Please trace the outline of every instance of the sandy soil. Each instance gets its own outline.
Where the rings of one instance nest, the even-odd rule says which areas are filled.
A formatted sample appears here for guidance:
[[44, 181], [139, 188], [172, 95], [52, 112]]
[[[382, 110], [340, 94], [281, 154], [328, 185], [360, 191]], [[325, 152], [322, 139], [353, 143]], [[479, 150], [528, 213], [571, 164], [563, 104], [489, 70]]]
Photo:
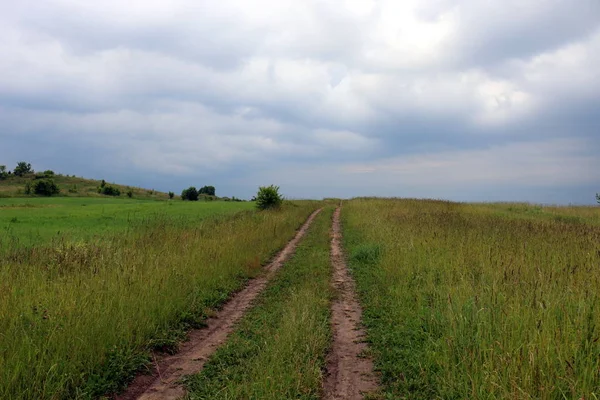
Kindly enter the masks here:
[[373, 361], [364, 355], [367, 346], [364, 342], [365, 332], [361, 325], [361, 319], [362, 311], [357, 299], [354, 282], [347, 268], [342, 249], [340, 215], [341, 210], [338, 206], [334, 214], [333, 225], [333, 235], [331, 245], [331, 257], [334, 270], [333, 277], [333, 285], [337, 292], [337, 298], [332, 305], [333, 344], [327, 359], [327, 371], [324, 383], [324, 398], [328, 400], [339, 399], [351, 400], [363, 398], [365, 394], [375, 391], [379, 385], [373, 370]]
[[207, 327], [191, 331], [189, 335], [189, 340], [184, 343], [177, 354], [157, 360], [152, 375], [139, 375], [127, 389], [124, 393], [115, 397], [116, 400], [127, 400], [140, 399], [147, 400], [162, 399], [177, 399], [185, 395], [185, 391], [180, 381], [183, 376], [200, 372], [206, 361], [226, 339], [233, 330], [235, 325], [249, 308], [254, 300], [266, 286], [275, 273], [292, 254], [314, 219], [321, 210], [317, 210], [312, 214], [298, 231], [295, 236], [265, 269], [265, 274], [250, 281], [246, 287], [231, 298], [216, 315], [207, 320]]

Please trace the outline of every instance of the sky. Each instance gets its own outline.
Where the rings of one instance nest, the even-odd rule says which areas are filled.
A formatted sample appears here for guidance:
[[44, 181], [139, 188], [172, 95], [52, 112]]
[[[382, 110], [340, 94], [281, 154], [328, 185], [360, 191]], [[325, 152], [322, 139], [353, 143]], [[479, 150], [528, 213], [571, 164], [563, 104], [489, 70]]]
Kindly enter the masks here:
[[189, 186], [215, 185], [218, 195], [250, 198], [261, 185], [276, 184], [287, 198], [376, 196], [434, 198], [461, 201], [523, 201], [552, 204], [593, 204], [600, 185], [600, 0], [243, 0], [95, 1], [73, 0], [0, 0], [0, 163], [12, 168], [23, 159], [36, 168], [177, 193]]

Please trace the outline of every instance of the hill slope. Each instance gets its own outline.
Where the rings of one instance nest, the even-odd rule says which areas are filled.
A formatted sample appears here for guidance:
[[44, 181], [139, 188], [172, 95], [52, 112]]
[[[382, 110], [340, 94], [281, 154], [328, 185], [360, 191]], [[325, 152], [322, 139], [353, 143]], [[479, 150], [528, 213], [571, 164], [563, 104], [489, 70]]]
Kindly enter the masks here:
[[[97, 192], [98, 188], [101, 184], [102, 180], [85, 179], [85, 178], [59, 174], [55, 174], [52, 178], [59, 187], [61, 193], [57, 196], [80, 197], [107, 197]], [[28, 182], [32, 182], [36, 179], [36, 174], [29, 174], [22, 177], [11, 175], [5, 179], [0, 181], [0, 198], [5, 197], [25, 197], [25, 187]], [[116, 184], [108, 182], [106, 183], [117, 188], [121, 191], [120, 197], [127, 197], [126, 192], [131, 189], [133, 193], [133, 198], [150, 199], [164, 200], [168, 199], [168, 194], [166, 193], [153, 190]]]

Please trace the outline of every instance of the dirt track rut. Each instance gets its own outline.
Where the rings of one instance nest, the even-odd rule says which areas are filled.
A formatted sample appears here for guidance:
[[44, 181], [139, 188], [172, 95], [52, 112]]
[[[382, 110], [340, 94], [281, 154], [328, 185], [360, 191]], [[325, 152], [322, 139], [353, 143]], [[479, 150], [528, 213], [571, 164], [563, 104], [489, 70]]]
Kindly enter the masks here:
[[312, 213], [293, 238], [275, 258], [272, 262], [265, 267], [266, 272], [261, 276], [250, 281], [248, 285], [229, 300], [216, 315], [207, 320], [207, 327], [189, 332], [189, 341], [183, 344], [180, 352], [172, 356], [168, 356], [157, 362], [152, 375], [139, 375], [123, 394], [116, 396], [116, 400], [166, 400], [177, 399], [185, 395], [185, 391], [179, 380], [186, 375], [200, 372], [206, 361], [226, 339], [233, 330], [235, 324], [241, 318], [275, 273], [292, 254], [314, 219], [321, 209]]
[[367, 346], [364, 340], [365, 333], [361, 326], [361, 319], [362, 311], [356, 297], [354, 281], [350, 275], [343, 255], [341, 239], [340, 206], [335, 211], [333, 219], [333, 235], [331, 245], [331, 257], [334, 270], [333, 275], [333, 284], [338, 296], [332, 305], [333, 344], [326, 363], [327, 371], [324, 383], [325, 400], [355, 400], [362, 399], [366, 393], [374, 392], [378, 386], [377, 379], [373, 371], [373, 364], [371, 359], [365, 357], [364, 352]]

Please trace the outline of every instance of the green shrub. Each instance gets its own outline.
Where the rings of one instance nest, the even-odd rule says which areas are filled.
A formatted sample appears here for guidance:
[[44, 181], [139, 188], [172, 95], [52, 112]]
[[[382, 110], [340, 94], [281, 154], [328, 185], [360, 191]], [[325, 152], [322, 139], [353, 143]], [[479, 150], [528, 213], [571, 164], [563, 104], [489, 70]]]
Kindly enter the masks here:
[[46, 172], [38, 172], [37, 174], [36, 172], [33, 178], [34, 179], [36, 180], [43, 179], [51, 178], [55, 175], [51, 174], [47, 174]]
[[[42, 180], [37, 180], [32, 184], [31, 184], [29, 189], [30, 193], [33, 192], [33, 194], [45, 196], [51, 196], [60, 193], [60, 189], [52, 179], [40, 179]], [[26, 188], [27, 191], [27, 185]]]
[[73, 184], [68, 190], [69, 193], [78, 193], [78, 189], [76, 184]]
[[170, 191], [168, 193], [169, 199], [173, 199], [174, 197], [174, 192]]
[[0, 165], [0, 180], [3, 180], [7, 178], [8, 177], [8, 173], [5, 165]]
[[119, 188], [110, 185], [104, 184], [105, 185], [100, 188], [99, 192], [104, 195], [113, 196], [120, 196], [121, 192], [120, 192]]
[[182, 200], [197, 201], [199, 198], [199, 194], [197, 190], [194, 186], [192, 186], [187, 189], [183, 189], [181, 196]]
[[279, 208], [283, 201], [283, 197], [279, 193], [279, 186], [269, 185], [271, 186], [260, 187], [258, 192], [256, 196], [256, 203], [257, 207], [261, 210]]
[[126, 193], [126, 194], [128, 198], [132, 198], [133, 196], [133, 190], [130, 188], [129, 188]]

